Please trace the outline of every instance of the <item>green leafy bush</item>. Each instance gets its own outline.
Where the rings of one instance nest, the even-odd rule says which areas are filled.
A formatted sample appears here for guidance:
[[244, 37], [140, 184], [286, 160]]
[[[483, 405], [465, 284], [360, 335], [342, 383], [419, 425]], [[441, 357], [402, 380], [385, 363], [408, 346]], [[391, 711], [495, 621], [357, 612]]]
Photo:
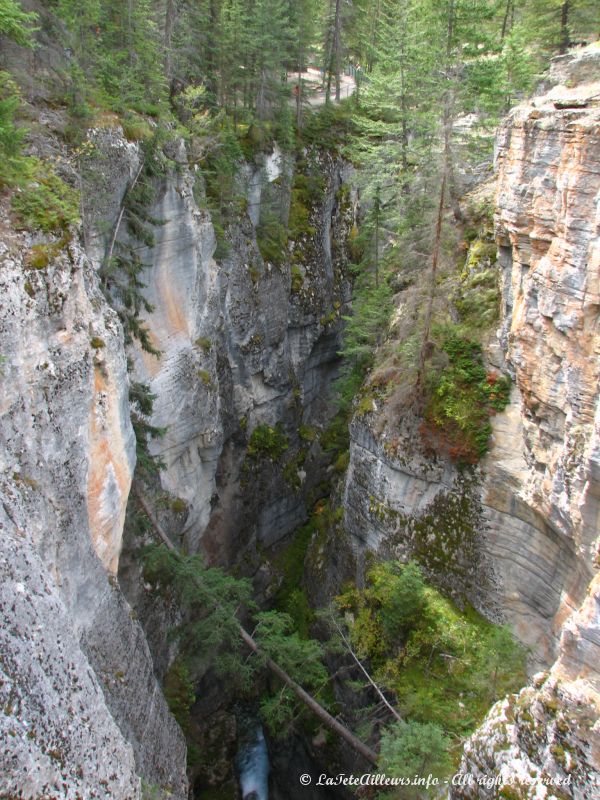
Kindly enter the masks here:
[[40, 229], [46, 232], [65, 230], [69, 225], [79, 221], [79, 192], [69, 186], [57, 175], [49, 164], [34, 157], [28, 157], [22, 161], [23, 170], [19, 180], [21, 187], [13, 196], [11, 203], [20, 226], [33, 229]]
[[0, 187], [13, 185], [18, 181], [24, 166], [25, 160], [21, 155], [21, 147], [25, 131], [16, 125], [14, 119], [20, 103], [19, 89], [6, 71], [0, 71]]
[[475, 728], [496, 699], [521, 687], [526, 681], [526, 650], [516, 642], [508, 629], [491, 624], [470, 608], [461, 611], [437, 590], [426, 583], [418, 566], [411, 564], [384, 563], [375, 566], [367, 575], [367, 585], [363, 590], [350, 589], [336, 599], [337, 610], [343, 614], [354, 650], [371, 666], [375, 681], [397, 697], [397, 705], [402, 716], [419, 724], [431, 724], [454, 736], [465, 736]]
[[[272, 658], [293, 678], [316, 697], [329, 682], [329, 676], [323, 662], [323, 648], [316, 640], [303, 638], [296, 632], [293, 618], [287, 614], [276, 611], [258, 613], [254, 636], [262, 652], [261, 659]], [[297, 702], [290, 689], [284, 688], [274, 694], [263, 696], [260, 707], [262, 717], [274, 734], [281, 735], [282, 729], [290, 723], [297, 712]]]
[[[414, 779], [414, 776], [423, 777], [431, 776], [441, 778], [449, 772], [452, 764], [448, 754], [451, 741], [440, 726], [432, 723], [421, 723], [412, 721], [397, 723], [382, 735], [380, 748], [379, 767], [380, 771], [401, 778]], [[422, 790], [417, 787], [411, 787], [403, 792], [403, 797], [422, 796]]]
[[492, 429], [489, 419], [491, 415], [504, 409], [509, 400], [510, 379], [495, 372], [486, 372], [483, 362], [482, 349], [479, 344], [450, 330], [444, 336], [441, 348], [448, 358], [448, 364], [441, 370], [430, 369], [426, 379], [428, 398], [424, 415], [425, 423], [421, 429], [425, 441], [436, 449], [444, 448], [453, 459], [461, 463], [474, 463], [486, 453]]
[[247, 448], [247, 455], [254, 460], [258, 460], [266, 457], [272, 461], [278, 461], [288, 449], [288, 440], [279, 423], [274, 427], [263, 424], [258, 425], [253, 431], [250, 437]]
[[33, 47], [32, 34], [34, 30], [31, 26], [34, 24], [38, 17], [36, 13], [29, 13], [25, 12], [20, 8], [20, 4], [12, 0], [0, 0], [0, 35], [5, 36], [11, 39], [21, 46]]
[[136, 441], [136, 476], [144, 480], [148, 480], [158, 475], [165, 465], [162, 459], [151, 454], [149, 448], [149, 440], [161, 438], [166, 434], [166, 429], [151, 425], [148, 420], [152, 413], [155, 395], [151, 394], [149, 385], [134, 381], [130, 383], [129, 396], [131, 407], [131, 419]]

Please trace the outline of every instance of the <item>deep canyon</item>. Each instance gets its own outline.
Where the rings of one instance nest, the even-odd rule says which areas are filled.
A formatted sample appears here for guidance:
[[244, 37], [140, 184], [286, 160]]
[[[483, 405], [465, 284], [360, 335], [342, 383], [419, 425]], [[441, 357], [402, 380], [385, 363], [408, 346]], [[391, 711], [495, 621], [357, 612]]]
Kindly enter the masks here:
[[[12, 226], [9, 197], [2, 195], [0, 229], [0, 553], [0, 798], [170, 798], [204, 797], [203, 790], [231, 784], [237, 743], [235, 693], [205, 665], [192, 711], [194, 735], [205, 748], [205, 761], [187, 771], [187, 739], [169, 708], [162, 687], [179, 650], [169, 631], [182, 621], [181, 611], [145, 578], [139, 552], [156, 534], [133, 523], [139, 507], [132, 484], [140, 455], [132, 422], [130, 386], [145, 383], [154, 399], [147, 423], [165, 432], [149, 442], [149, 452], [163, 463], [144, 488], [163, 530], [185, 553], [202, 553], [209, 564], [250, 580], [257, 604], [269, 608], [282, 583], [281, 555], [321, 501], [333, 497], [341, 510], [324, 534], [311, 536], [301, 573], [302, 587], [314, 608], [328, 603], [348, 581], [363, 582], [366, 567], [380, 559], [418, 560], [433, 585], [495, 622], [506, 622], [529, 651], [529, 685], [495, 703], [477, 730], [462, 745], [457, 771], [476, 780], [448, 789], [450, 798], [597, 798], [600, 794], [600, 336], [600, 48], [589, 46], [555, 58], [537, 93], [512, 109], [496, 131], [493, 172], [485, 177], [493, 200], [493, 262], [500, 288], [500, 316], [484, 345], [485, 367], [511, 376], [510, 402], [493, 416], [489, 450], [467, 471], [446, 453], [431, 454], [412, 412], [398, 418], [389, 397], [374, 391], [351, 409], [348, 459], [333, 464], [322, 438], [336, 414], [335, 382], [343, 371], [343, 331], [353, 309], [352, 237], [363, 212], [352, 164], [335, 148], [307, 145], [300, 165], [277, 143], [238, 164], [233, 179], [238, 203], [224, 224], [211, 205], [210, 190], [188, 140], [174, 134], [161, 151], [166, 163], [146, 210], [153, 239], [137, 239], [122, 221], [123, 206], [147, 155], [111, 117], [87, 131], [88, 150], [74, 155], [64, 143], [64, 119], [41, 89], [31, 91], [36, 112], [33, 147], [60, 162], [81, 188], [83, 220], [40, 269], [31, 264], [32, 252], [61, 238]], [[134, 248], [144, 265], [142, 319], [158, 356], [125, 338], [117, 296], [103, 285], [102, 263], [114, 245]], [[305, 731], [294, 739], [291, 755], [270, 742], [277, 796], [285, 796], [285, 780], [295, 785], [293, 797], [326, 797], [297, 788], [297, 772], [327, 768], [330, 744]], [[269, 213], [288, 217], [299, 175], [317, 181], [303, 228], [290, 237], [281, 261], [261, 249], [261, 226]], [[411, 313], [410, 288], [398, 286], [386, 339], [392, 340]], [[515, 793], [500, 795], [475, 779], [498, 774]], [[566, 779], [559, 795], [539, 789], [535, 776]], [[63, 55], [46, 46], [37, 69], [51, 71]], [[353, 758], [335, 746], [335, 766], [347, 770]], [[16, 59], [16, 45], [8, 46], [4, 60]]]

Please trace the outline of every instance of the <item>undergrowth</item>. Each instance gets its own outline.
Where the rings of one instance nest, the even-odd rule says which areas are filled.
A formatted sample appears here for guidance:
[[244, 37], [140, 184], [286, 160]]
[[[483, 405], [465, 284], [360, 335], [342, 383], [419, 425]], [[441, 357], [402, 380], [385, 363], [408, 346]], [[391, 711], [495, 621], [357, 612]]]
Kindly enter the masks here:
[[492, 431], [490, 417], [505, 408], [509, 400], [510, 388], [509, 378], [494, 371], [486, 371], [481, 345], [461, 335], [450, 328], [442, 333], [441, 351], [447, 356], [447, 364], [440, 370], [430, 369], [426, 377], [427, 399], [421, 431], [425, 443], [437, 450], [444, 448], [453, 460], [464, 463], [474, 463], [486, 453]]
[[507, 628], [492, 625], [471, 608], [461, 611], [437, 590], [426, 583], [419, 567], [413, 563], [402, 566], [393, 561], [374, 566], [368, 573], [365, 589], [350, 588], [334, 601], [348, 626], [350, 639], [359, 657], [369, 664], [376, 681], [395, 696], [401, 716], [422, 723], [433, 723], [453, 737], [464, 737], [474, 730], [495, 700], [521, 687], [526, 681], [526, 650], [516, 642]]

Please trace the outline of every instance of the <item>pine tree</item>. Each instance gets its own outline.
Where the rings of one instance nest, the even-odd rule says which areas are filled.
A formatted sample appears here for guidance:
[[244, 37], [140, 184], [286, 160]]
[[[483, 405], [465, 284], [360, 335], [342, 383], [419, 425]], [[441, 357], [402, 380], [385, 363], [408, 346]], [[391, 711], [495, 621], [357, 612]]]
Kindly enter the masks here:
[[28, 13], [24, 12], [15, 0], [0, 0], [0, 36], [4, 36], [12, 40], [21, 46], [32, 47], [33, 43], [32, 35], [35, 29], [32, 27], [37, 19], [37, 14], [32, 12]]
[[[450, 769], [451, 763], [448, 753], [450, 741], [439, 726], [432, 723], [404, 722], [397, 723], [382, 735], [380, 750], [379, 769], [388, 774], [413, 780], [430, 775], [439, 779], [446, 775]], [[406, 797], [422, 797], [422, 788], [413, 786], [402, 793]]]

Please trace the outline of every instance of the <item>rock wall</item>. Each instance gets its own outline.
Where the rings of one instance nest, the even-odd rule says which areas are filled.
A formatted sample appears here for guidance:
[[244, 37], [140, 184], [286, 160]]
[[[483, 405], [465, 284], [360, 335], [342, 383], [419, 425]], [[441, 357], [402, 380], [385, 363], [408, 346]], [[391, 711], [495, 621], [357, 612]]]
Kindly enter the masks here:
[[186, 797], [185, 743], [159, 689], [146, 640], [118, 586], [116, 575], [126, 506], [135, 459], [135, 444], [129, 416], [126, 364], [120, 323], [99, 292], [96, 274], [75, 238], [53, 254], [47, 268], [35, 270], [30, 264], [31, 249], [39, 240], [3, 226], [0, 237], [1, 268], [0, 351], [3, 355], [0, 409], [2, 519], [0, 540], [2, 572], [0, 644], [0, 731], [0, 793], [16, 797], [140, 797], [140, 777], [180, 798]]
[[[507, 797], [551, 797], [543, 781], [557, 780], [556, 797], [592, 798], [598, 796], [600, 743], [600, 604], [598, 577], [599, 515], [599, 338], [598, 333], [600, 241], [600, 52], [596, 47], [557, 59], [539, 95], [510, 114], [498, 132], [495, 157], [497, 177], [495, 228], [502, 282], [502, 327], [486, 355], [489, 365], [511, 372], [514, 383], [509, 407], [493, 419], [492, 447], [465, 487], [456, 468], [444, 458], [424, 453], [417, 421], [408, 415], [391, 425], [381, 423], [382, 401], [375, 399], [371, 411], [355, 417], [351, 427], [350, 463], [345, 484], [345, 523], [359, 558], [368, 550], [385, 557], [417, 557], [437, 583], [450, 592], [465, 596], [490, 618], [509, 620], [518, 637], [531, 648], [531, 666], [552, 668], [518, 696], [499, 703], [467, 746], [460, 772], [466, 783], [451, 790], [454, 798], [495, 798], [504, 787]], [[486, 787], [488, 777], [499, 777], [500, 783]]]
[[[562, 58], [546, 84], [553, 85], [559, 77], [570, 82], [572, 89], [557, 88], [514, 111], [500, 131], [495, 149], [498, 177], [496, 231], [503, 285], [503, 324], [498, 345], [493, 343], [486, 357], [494, 367], [511, 371], [516, 382], [508, 409], [493, 419], [492, 448], [474, 475], [481, 487], [475, 500], [479, 542], [471, 568], [485, 578], [474, 592], [465, 584], [466, 595], [488, 615], [509, 619], [522, 641], [531, 646], [535, 664], [552, 664], [563, 624], [583, 600], [592, 576], [598, 536], [598, 447], [596, 422], [598, 411], [597, 265], [598, 113], [594, 97], [598, 83], [589, 82], [599, 55], [584, 51], [569, 62]], [[443, 458], [424, 455], [415, 420], [405, 419], [394, 427], [378, 427], [376, 413], [353, 421], [350, 465], [346, 487], [346, 522], [359, 551], [366, 548], [381, 552], [400, 543], [404, 553], [414, 553], [414, 537], [410, 529], [432, 513], [443, 497], [456, 492], [457, 470]], [[457, 536], [450, 547], [442, 513], [435, 524], [443, 535], [431, 531], [430, 545], [460, 556], [465, 537]]]
[[[139, 797], [142, 784], [179, 799], [187, 793], [185, 739], [168, 709], [155, 675], [163, 675], [174, 653], [166, 638], [173, 611], [153, 602], [148, 637], [121, 588], [136, 605], [146, 594], [131, 541], [123, 560], [123, 529], [135, 461], [135, 440], [130, 420], [127, 358], [132, 359], [135, 379], [148, 383], [156, 397], [152, 423], [167, 430], [153, 451], [163, 459], [162, 487], [180, 502], [166, 523], [193, 551], [201, 547], [213, 562], [241, 565], [247, 575], [259, 570], [261, 548], [277, 542], [305, 518], [309, 496], [318, 482], [319, 446], [300, 437], [300, 425], [328, 417], [326, 390], [337, 369], [341, 316], [349, 299], [344, 243], [353, 220], [348, 194], [341, 192], [343, 164], [315, 151], [316, 167], [325, 177], [322, 200], [310, 209], [310, 225], [304, 239], [290, 242], [281, 263], [266, 262], [261, 256], [256, 231], [265, 204], [289, 210], [291, 171], [278, 149], [240, 170], [238, 191], [247, 198], [247, 214], [233, 208], [219, 252], [201, 176], [189, 164], [183, 144], [175, 139], [166, 145], [170, 168], [157, 185], [155, 244], [144, 248], [118, 223], [123, 196], [141, 166], [140, 146], [126, 141], [118, 126], [93, 129], [80, 159], [84, 250], [74, 230], [63, 240], [0, 229], [2, 304], [0, 311], [0, 352], [3, 358], [0, 412], [3, 582], [0, 598], [3, 625], [0, 643], [3, 748], [0, 754], [0, 791], [24, 797]], [[159, 359], [136, 347], [124, 348], [122, 325], [100, 291], [97, 271], [115, 231], [119, 239], [137, 247], [146, 266], [144, 295], [154, 309], [145, 320]], [[279, 425], [286, 439], [285, 453], [279, 458], [248, 458], [248, 444], [256, 425]], [[39, 245], [49, 253], [48, 266], [33, 270], [30, 249]], [[258, 574], [258, 590], [267, 588], [269, 576]], [[293, 255], [296, 268], [293, 285], [290, 262]]]
[[[519, 630], [545, 622], [554, 639], [548, 643], [547, 657], [557, 656], [548, 676], [540, 676], [530, 688], [496, 706], [466, 748], [461, 770], [466, 774], [501, 774], [503, 783], [520, 786], [520, 797], [532, 797], [543, 779], [560, 784], [557, 792], [549, 786], [535, 797], [595, 798], [600, 784], [600, 586], [598, 578], [599, 511], [599, 341], [598, 332], [600, 241], [599, 193], [600, 189], [600, 53], [597, 48], [558, 59], [541, 96], [513, 111], [499, 132], [497, 147], [498, 186], [496, 232], [504, 267], [505, 324], [503, 335], [518, 391], [511, 422], [498, 420], [495, 432], [497, 445], [489, 455], [484, 495], [490, 509], [490, 544]], [[496, 797], [492, 792], [468, 786], [454, 792], [453, 797]], [[528, 613], [527, 597], [535, 598], [537, 616]]]
[[[352, 206], [342, 190], [344, 164], [316, 151], [311, 154], [325, 180], [324, 196], [310, 211], [310, 227], [303, 241], [290, 241], [287, 255], [279, 264], [264, 259], [258, 246], [256, 229], [263, 207], [284, 209], [289, 205], [290, 166], [277, 149], [240, 170], [238, 192], [247, 198], [246, 212], [231, 214], [218, 246], [201, 176], [187, 167], [185, 151], [179, 152], [179, 169], [164, 180], [152, 215], [165, 222], [154, 229], [156, 244], [139, 255], [149, 268], [144, 271], [145, 295], [155, 309], [144, 318], [156, 348], [162, 352], [159, 358], [137, 349], [135, 359], [135, 378], [148, 384], [156, 398], [151, 423], [167, 429], [164, 437], [151, 445], [167, 466], [161, 474], [162, 487], [186, 502], [185, 543], [193, 552], [201, 547], [213, 561], [231, 566], [244, 554], [254, 560], [258, 548], [275, 544], [306, 518], [307, 495], [319, 477], [313, 470], [302, 469], [310, 449], [298, 434], [302, 423], [314, 425], [328, 415], [327, 389], [339, 363], [341, 319], [350, 297], [344, 244], [352, 223]], [[257, 425], [277, 425], [288, 439], [288, 448], [280, 460], [248, 460], [247, 446]], [[302, 453], [297, 470], [285, 469]], [[294, 282], [290, 262], [295, 264]]]

